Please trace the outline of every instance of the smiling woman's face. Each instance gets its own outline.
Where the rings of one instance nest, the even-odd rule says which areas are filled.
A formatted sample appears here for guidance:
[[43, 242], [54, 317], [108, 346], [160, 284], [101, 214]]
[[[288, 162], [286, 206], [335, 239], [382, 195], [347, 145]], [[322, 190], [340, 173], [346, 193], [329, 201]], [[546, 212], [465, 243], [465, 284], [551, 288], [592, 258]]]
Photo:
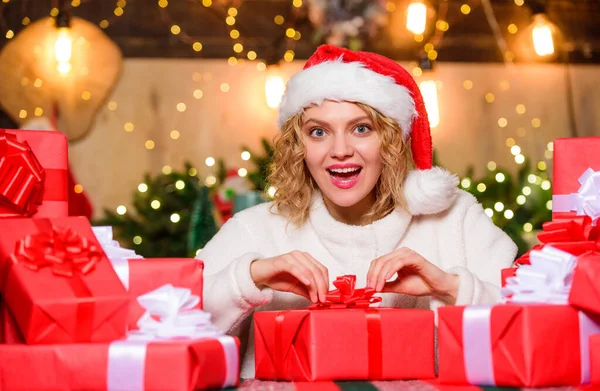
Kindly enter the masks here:
[[372, 194], [382, 171], [383, 165], [380, 155], [380, 138], [367, 114], [356, 104], [345, 102], [324, 101], [320, 106], [315, 106], [305, 109], [303, 118], [302, 133], [306, 151], [305, 162], [309, 171], [325, 198], [339, 207], [349, 207], [357, 204]]

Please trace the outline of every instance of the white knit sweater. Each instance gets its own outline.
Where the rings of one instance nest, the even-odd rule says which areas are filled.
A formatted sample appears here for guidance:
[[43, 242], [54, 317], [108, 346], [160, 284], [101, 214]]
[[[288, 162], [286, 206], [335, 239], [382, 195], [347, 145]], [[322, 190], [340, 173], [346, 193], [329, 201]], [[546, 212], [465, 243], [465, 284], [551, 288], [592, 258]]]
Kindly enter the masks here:
[[[402, 246], [410, 248], [444, 270], [459, 276], [458, 305], [494, 303], [499, 299], [500, 269], [510, 266], [515, 257], [517, 248], [507, 235], [494, 225], [473, 196], [461, 191], [452, 206], [444, 212], [434, 215], [412, 216], [400, 208], [382, 219], [366, 226], [352, 226], [336, 221], [328, 212], [320, 195], [315, 197], [308, 222], [298, 229], [283, 217], [269, 212], [270, 204], [262, 204], [240, 212], [228, 221], [197, 257], [205, 262], [204, 308], [213, 315], [213, 322], [231, 334], [240, 336], [246, 349], [242, 363], [241, 378], [254, 378], [254, 338], [250, 320], [253, 311], [292, 309], [305, 307], [311, 303], [302, 297], [290, 293], [274, 292], [268, 288], [259, 290], [250, 278], [249, 265], [253, 259], [271, 257], [295, 250], [308, 252], [328, 269], [330, 278], [346, 274], [357, 274], [358, 287], [366, 285], [366, 275], [371, 261]], [[437, 308], [441, 303], [428, 297], [417, 297], [395, 294], [381, 294], [384, 306], [411, 308]]]

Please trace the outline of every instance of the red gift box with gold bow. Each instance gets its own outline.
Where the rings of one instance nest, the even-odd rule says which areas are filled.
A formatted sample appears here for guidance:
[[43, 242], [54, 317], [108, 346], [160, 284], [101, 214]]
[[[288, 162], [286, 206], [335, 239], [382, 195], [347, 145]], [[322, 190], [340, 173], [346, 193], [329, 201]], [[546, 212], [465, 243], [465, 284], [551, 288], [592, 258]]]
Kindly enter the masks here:
[[434, 316], [432, 311], [426, 310], [383, 308], [374, 308], [369, 306], [382, 299], [373, 296], [374, 289], [355, 289], [356, 276], [342, 276], [333, 283], [338, 288], [327, 295], [327, 302], [311, 306], [307, 309], [255, 312], [254, 317], [255, 349], [255, 378], [270, 380], [307, 381], [341, 380], [380, 380], [429, 379], [434, 377]]
[[49, 219], [30, 219], [14, 218], [0, 219], [0, 244], [1, 290], [6, 310], [12, 317], [26, 343], [35, 344], [89, 342], [108, 342], [125, 336], [129, 304], [129, 296], [97, 241], [86, 218], [75, 217]]
[[62, 133], [55, 131], [41, 131], [0, 129], [0, 218], [9, 217], [32, 217], [41, 218], [64, 217], [68, 216], [68, 145], [66, 137]]

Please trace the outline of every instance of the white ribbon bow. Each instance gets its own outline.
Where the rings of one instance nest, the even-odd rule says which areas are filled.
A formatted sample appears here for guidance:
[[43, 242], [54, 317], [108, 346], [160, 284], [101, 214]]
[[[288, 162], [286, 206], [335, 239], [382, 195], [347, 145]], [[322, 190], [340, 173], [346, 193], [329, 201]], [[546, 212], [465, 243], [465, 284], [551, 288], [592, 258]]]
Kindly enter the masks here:
[[97, 239], [103, 250], [109, 259], [121, 259], [144, 258], [137, 254], [133, 250], [120, 247], [119, 241], [113, 240], [113, 231], [112, 227], [108, 226], [100, 226], [96, 227], [91, 227]]
[[516, 272], [516, 276], [507, 279], [507, 284], [502, 290], [503, 302], [526, 303], [536, 303], [567, 304], [577, 258], [571, 254], [550, 246], [544, 246], [542, 250], [532, 250], [530, 254], [530, 265], [521, 265]]
[[198, 296], [192, 295], [190, 289], [174, 287], [168, 284], [137, 298], [138, 302], [146, 311], [140, 318], [137, 323], [140, 330], [129, 332], [127, 340], [159, 340], [188, 339], [219, 336], [223, 335], [223, 331], [214, 326], [210, 321], [211, 317], [209, 313], [193, 308], [197, 306], [200, 300]]
[[142, 391], [147, 389], [145, 381], [147, 346], [162, 341], [204, 338], [213, 338], [221, 344], [223, 355], [210, 355], [219, 360], [224, 359], [223, 363], [224, 373], [221, 386], [223, 388], [236, 385], [239, 377], [239, 353], [238, 344], [234, 337], [223, 335], [222, 331], [211, 324], [209, 313], [193, 308], [199, 304], [199, 297], [191, 294], [189, 289], [174, 287], [168, 284], [137, 298], [139, 304], [147, 310], [140, 318], [138, 324], [140, 330], [129, 333], [126, 340], [112, 342], [109, 347], [107, 377], [107, 391]]
[[592, 168], [588, 168], [581, 176], [578, 181], [581, 185], [577, 193], [573, 193], [566, 195], [555, 195], [553, 198], [553, 210], [557, 212], [575, 211], [580, 216], [586, 215], [590, 217], [594, 226], [600, 218], [600, 171], [595, 172]]

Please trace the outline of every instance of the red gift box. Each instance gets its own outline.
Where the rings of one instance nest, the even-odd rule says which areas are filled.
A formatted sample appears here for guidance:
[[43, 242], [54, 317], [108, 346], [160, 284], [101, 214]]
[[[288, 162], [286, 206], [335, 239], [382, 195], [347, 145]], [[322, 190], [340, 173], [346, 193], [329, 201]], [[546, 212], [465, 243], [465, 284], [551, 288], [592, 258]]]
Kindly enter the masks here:
[[[119, 243], [113, 239], [113, 228], [108, 226], [98, 226], [92, 228], [96, 237], [113, 266], [121, 281], [132, 297], [138, 297], [156, 289], [166, 284], [171, 284], [191, 290], [191, 294], [199, 298], [199, 303], [195, 308], [202, 309], [203, 273], [204, 263], [200, 260], [188, 258], [142, 258], [132, 250], [120, 247]], [[137, 322], [144, 311], [137, 301], [133, 300], [130, 309], [128, 324], [128, 330], [137, 329]]]
[[[553, 189], [553, 220], [560, 219], [567, 219], [579, 215], [587, 215], [591, 209], [585, 208], [585, 202], [578, 201], [570, 195], [576, 195], [586, 180], [594, 171], [600, 171], [600, 158], [597, 151], [600, 147], [600, 137], [580, 137], [578, 138], [567, 138], [555, 139], [554, 144]], [[595, 186], [589, 186], [591, 181], [587, 186], [589, 190], [593, 190]], [[584, 175], [588, 169], [593, 170]], [[575, 209], [580, 209], [579, 212]]]
[[325, 309], [258, 312], [254, 314], [256, 378], [260, 379], [301, 381], [423, 379], [434, 378], [434, 316], [432, 311], [424, 310], [381, 308], [364, 308], [360, 309]]
[[[46, 345], [0, 345], [0, 379], [2, 379], [2, 389], [48, 391], [63, 390], [76, 391], [135, 390], [152, 391], [189, 391], [237, 385], [239, 376], [239, 341], [232, 337], [224, 337], [230, 340], [222, 344], [219, 339], [208, 339], [172, 342], [152, 342], [131, 347], [120, 344], [129, 342], [118, 342], [111, 344], [68, 344]], [[130, 348], [131, 356], [119, 359], [120, 354]]]
[[56, 131], [41, 131], [0, 129], [0, 217], [34, 216], [38, 218], [45, 218], [64, 217], [68, 216], [68, 144], [65, 135]]
[[108, 342], [125, 336], [130, 297], [97, 242], [87, 219], [76, 217], [50, 219], [28, 219], [16, 218], [0, 220], [0, 265], [2, 269], [2, 298], [26, 342], [32, 344], [88, 342]]
[[[128, 287], [129, 292], [132, 297], [137, 297], [166, 284], [170, 283], [182, 288], [190, 289], [192, 294], [200, 297], [200, 302], [196, 308], [202, 309], [203, 269], [203, 262], [195, 259], [185, 258], [141, 258], [126, 260], [126, 264], [117, 265], [117, 273], [119, 274], [118, 268], [127, 267]], [[144, 310], [137, 301], [132, 300], [129, 312], [128, 323], [128, 329], [132, 330], [137, 328], [137, 321], [144, 312]]]
[[598, 325], [584, 314], [567, 305], [519, 305], [507, 304], [490, 307], [484, 306], [458, 307], [448, 306], [439, 309], [438, 347], [439, 351], [439, 381], [446, 384], [473, 384], [493, 386], [520, 387], [540, 387], [578, 385], [589, 378], [589, 351], [587, 339], [590, 335], [598, 332]]
[[577, 265], [574, 272], [572, 286], [569, 297], [569, 303], [578, 308], [600, 314], [600, 287], [598, 283], [600, 280], [600, 253], [596, 252], [590, 252], [580, 255], [577, 259]]

